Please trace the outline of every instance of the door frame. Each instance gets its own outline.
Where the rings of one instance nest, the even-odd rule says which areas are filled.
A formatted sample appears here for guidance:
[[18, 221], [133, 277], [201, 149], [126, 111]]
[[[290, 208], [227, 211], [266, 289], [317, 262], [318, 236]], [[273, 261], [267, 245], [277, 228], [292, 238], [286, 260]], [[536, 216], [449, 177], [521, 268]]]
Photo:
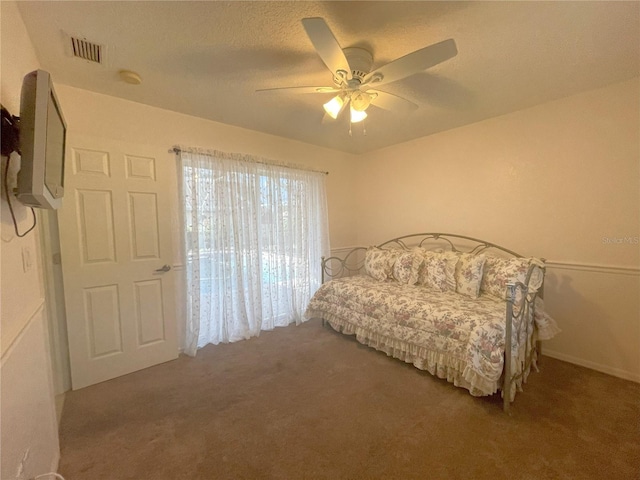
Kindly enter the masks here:
[[[38, 231], [40, 243], [41, 276], [44, 287], [45, 305], [47, 316], [49, 351], [52, 367], [53, 389], [56, 401], [56, 410], [59, 423], [64, 402], [64, 394], [71, 389], [71, 377], [64, 294], [64, 285], [60, 257], [60, 239], [58, 234], [57, 215], [55, 210], [38, 210], [36, 215], [40, 227]], [[57, 269], [54, 265], [58, 265]]]

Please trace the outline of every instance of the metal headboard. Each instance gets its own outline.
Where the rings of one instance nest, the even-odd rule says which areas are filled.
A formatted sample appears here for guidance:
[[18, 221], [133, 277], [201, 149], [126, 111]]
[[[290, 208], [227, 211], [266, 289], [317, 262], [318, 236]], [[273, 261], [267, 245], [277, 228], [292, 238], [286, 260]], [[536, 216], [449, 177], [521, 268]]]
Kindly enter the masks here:
[[[443, 246], [452, 251], [476, 254], [492, 249], [505, 253], [514, 257], [522, 258], [523, 256], [509, 249], [487, 241], [463, 235], [444, 233], [419, 233], [406, 235], [389, 240], [377, 245], [378, 248], [396, 248], [407, 250], [413, 247], [423, 247], [427, 244], [441, 242], [436, 245], [430, 245], [434, 248]], [[368, 247], [355, 247], [344, 257], [333, 256], [322, 259], [322, 283], [327, 279], [342, 277], [359, 273], [364, 267], [364, 254]], [[462, 247], [453, 240], [462, 240], [473, 244], [469, 246]]]
[[[426, 243], [432, 240], [437, 241], [443, 241], [448, 244], [452, 251], [461, 251], [450, 239], [457, 239], [470, 241], [478, 244], [469, 250], [465, 250], [467, 253], [478, 254], [490, 248], [498, 249], [515, 257], [522, 257], [522, 255], [493, 243], [471, 237], [461, 235], [445, 233], [420, 233], [402, 236], [385, 242], [377, 246], [380, 248], [395, 245], [400, 248], [407, 249], [416, 246], [422, 247]], [[415, 239], [413, 242], [407, 242], [408, 239]], [[418, 239], [420, 241], [414, 241]]]

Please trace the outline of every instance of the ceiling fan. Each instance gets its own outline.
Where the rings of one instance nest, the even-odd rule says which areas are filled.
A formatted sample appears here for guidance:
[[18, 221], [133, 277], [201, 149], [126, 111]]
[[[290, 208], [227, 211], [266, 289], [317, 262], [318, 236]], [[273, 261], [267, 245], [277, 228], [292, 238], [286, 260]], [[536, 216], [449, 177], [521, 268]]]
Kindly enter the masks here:
[[408, 77], [454, 57], [458, 53], [454, 39], [448, 39], [415, 51], [373, 70], [373, 55], [363, 48], [342, 48], [323, 18], [304, 18], [301, 23], [318, 54], [333, 75], [334, 86], [310, 86], [261, 89], [256, 93], [293, 93], [304, 94], [311, 93], [336, 94], [330, 101], [324, 104], [324, 109], [331, 118], [336, 119], [349, 105], [351, 123], [360, 122], [367, 117], [366, 109], [371, 105], [387, 110], [406, 112], [416, 109], [418, 105], [402, 97], [375, 89], [376, 87]]

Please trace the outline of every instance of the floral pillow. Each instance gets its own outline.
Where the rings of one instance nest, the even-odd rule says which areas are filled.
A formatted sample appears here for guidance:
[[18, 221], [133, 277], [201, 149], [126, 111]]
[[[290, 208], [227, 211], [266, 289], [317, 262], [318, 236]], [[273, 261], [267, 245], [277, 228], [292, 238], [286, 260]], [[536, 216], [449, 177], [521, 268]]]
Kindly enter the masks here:
[[415, 285], [419, 279], [419, 273], [425, 259], [417, 252], [403, 252], [397, 257], [393, 266], [393, 277], [401, 283], [405, 283], [409, 285]]
[[387, 250], [383, 250], [376, 247], [371, 247], [367, 249], [365, 256], [365, 270], [368, 275], [379, 281], [383, 281], [392, 276], [393, 270], [393, 265], [397, 255], [397, 253]]
[[479, 296], [483, 273], [483, 268], [486, 258], [484, 254], [477, 255], [466, 253], [460, 253], [455, 272], [456, 288], [457, 292], [475, 299]]
[[448, 290], [447, 277], [447, 258], [443, 254], [430, 251], [424, 251], [422, 254], [424, 261], [420, 269], [418, 279], [418, 283], [435, 289], [442, 292]]
[[457, 291], [456, 270], [460, 255], [458, 252], [450, 251], [445, 251], [441, 253], [446, 263], [446, 280], [447, 286], [446, 290], [449, 290], [454, 292]]
[[519, 258], [500, 258], [491, 256], [487, 256], [484, 267], [483, 278], [481, 284], [481, 291], [489, 295], [502, 299], [506, 299], [506, 286], [508, 283], [525, 282], [531, 259]]

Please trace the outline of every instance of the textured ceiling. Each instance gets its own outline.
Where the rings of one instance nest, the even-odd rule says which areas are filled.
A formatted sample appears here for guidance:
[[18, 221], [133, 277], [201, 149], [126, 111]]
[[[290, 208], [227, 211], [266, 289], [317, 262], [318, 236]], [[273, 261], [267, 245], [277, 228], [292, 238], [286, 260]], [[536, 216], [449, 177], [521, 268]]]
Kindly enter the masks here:
[[[363, 153], [631, 78], [640, 74], [640, 2], [141, 2], [22, 2], [18, 5], [43, 68], [51, 72], [56, 82], [250, 129], [352, 153]], [[350, 138], [347, 118], [324, 123], [322, 104], [332, 97], [324, 94], [278, 96], [254, 94], [254, 90], [286, 86], [331, 85], [331, 75], [311, 46], [299, 19], [316, 16], [325, 18], [343, 48], [357, 46], [373, 52], [374, 68], [413, 51], [448, 38], [456, 39], [459, 55], [422, 73], [379, 88], [415, 101], [421, 107], [408, 115], [370, 108], [364, 137], [361, 124], [354, 125]], [[63, 31], [107, 46], [107, 65], [101, 66], [70, 57], [65, 52]], [[141, 86], [127, 85], [116, 76], [120, 69], [134, 70], [144, 78]]]

